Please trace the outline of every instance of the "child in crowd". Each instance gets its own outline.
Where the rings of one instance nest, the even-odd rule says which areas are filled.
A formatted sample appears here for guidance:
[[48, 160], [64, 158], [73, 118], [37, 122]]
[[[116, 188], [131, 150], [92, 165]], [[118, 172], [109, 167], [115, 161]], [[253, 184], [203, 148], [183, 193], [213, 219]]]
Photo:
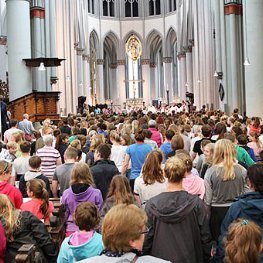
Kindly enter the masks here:
[[101, 215], [104, 216], [114, 205], [121, 204], [127, 204], [127, 205], [136, 203], [135, 202], [135, 200], [133, 194], [132, 194], [128, 179], [124, 176], [120, 175], [115, 175], [112, 180], [109, 189], [106, 200], [105, 200]]
[[263, 251], [262, 235], [260, 227], [252, 221], [245, 219], [240, 218], [229, 226], [228, 233], [225, 239], [225, 256], [224, 263], [259, 263], [259, 255], [261, 251]]
[[40, 168], [41, 164], [41, 160], [39, 156], [32, 156], [31, 158], [30, 156], [29, 162], [30, 170], [23, 175], [21, 177], [19, 183], [19, 189], [21, 192], [24, 198], [28, 197], [26, 184], [29, 180], [34, 179], [40, 179], [44, 181], [46, 185], [46, 189], [49, 195], [50, 198], [51, 196], [50, 184], [48, 178], [41, 173]]
[[46, 191], [46, 186], [44, 181], [40, 179], [32, 179], [26, 183], [27, 189], [27, 193], [29, 198], [33, 199], [21, 205], [21, 210], [24, 211], [29, 211], [34, 214], [34, 215], [40, 219], [43, 219], [45, 223], [46, 222], [49, 221], [51, 215], [54, 208], [53, 203], [49, 201], [49, 196], [47, 190]]
[[27, 244], [34, 244], [35, 248], [38, 253], [37, 262], [46, 262], [53, 263], [57, 262], [57, 252], [56, 247], [53, 243], [45, 225], [35, 216], [31, 212], [18, 210], [13, 205], [7, 195], [3, 194], [0, 194], [0, 214], [1, 222], [5, 230], [5, 236], [7, 241], [6, 248], [5, 262], [16, 262], [15, 258], [18, 252], [22, 245]]
[[16, 158], [16, 154], [18, 150], [18, 144], [15, 142], [11, 141], [7, 143], [7, 148], [8, 154], [7, 154], [5, 159], [8, 161], [9, 161], [13, 162]]
[[19, 190], [15, 187], [9, 183], [9, 182], [11, 178], [12, 165], [11, 163], [4, 160], [1, 160], [0, 163], [0, 194], [4, 194], [8, 196], [13, 204], [18, 210], [23, 202], [23, 199], [21, 194]]
[[102, 236], [94, 230], [98, 226], [100, 219], [99, 212], [95, 204], [88, 202], [83, 202], [77, 206], [74, 215], [74, 220], [75, 224], [79, 227], [79, 231], [75, 232], [64, 240], [61, 247], [57, 261], [58, 263], [75, 262], [84, 259], [99, 255], [103, 251], [103, 247]]
[[204, 198], [205, 190], [204, 180], [198, 176], [194, 175], [192, 172], [192, 161], [190, 155], [189, 155], [181, 153], [176, 156], [183, 161], [186, 167], [186, 173], [184, 179], [183, 177], [182, 185], [184, 190], [191, 194], [199, 196], [200, 200]]
[[73, 215], [79, 203], [88, 201], [93, 203], [97, 205], [98, 209], [101, 210], [103, 206], [103, 202], [102, 195], [99, 189], [96, 189], [90, 170], [87, 164], [83, 163], [77, 163], [74, 167], [71, 174], [70, 187], [64, 191], [61, 201], [66, 207], [66, 211], [67, 227], [66, 232], [67, 236], [78, 230], [78, 226], [74, 225]]

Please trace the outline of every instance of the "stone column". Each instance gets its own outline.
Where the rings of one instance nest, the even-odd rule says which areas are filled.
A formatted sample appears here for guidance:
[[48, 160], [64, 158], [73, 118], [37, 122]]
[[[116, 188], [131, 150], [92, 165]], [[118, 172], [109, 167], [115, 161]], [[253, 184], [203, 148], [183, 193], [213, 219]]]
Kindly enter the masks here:
[[8, 61], [9, 83], [9, 97], [11, 101], [23, 96], [32, 92], [32, 76], [30, 68], [26, 67], [25, 62], [22, 60], [26, 58], [31, 58], [31, 45], [30, 22], [30, 4], [28, 0], [6, 0], [7, 8], [7, 21], [8, 43]]
[[262, 69], [263, 53], [263, 15], [262, 17], [263, 9], [263, 1], [259, 0], [255, 0], [251, 1], [246, 0], [244, 13], [246, 11], [247, 37], [244, 31], [245, 40], [244, 41], [247, 46], [247, 54], [245, 54], [250, 60], [251, 65], [245, 67], [245, 76], [246, 98], [246, 112], [248, 117], [257, 116], [263, 117], [262, 105], [263, 105], [262, 87], [263, 79]]
[[164, 57], [163, 60], [164, 79], [165, 86], [164, 89], [164, 93], [168, 104], [167, 91], [168, 89], [169, 93], [168, 91], [169, 96], [169, 103], [173, 102], [172, 101], [173, 90], [172, 87], [172, 58], [170, 57]]
[[192, 93], [193, 91], [193, 64], [192, 51], [192, 47], [189, 47], [186, 53], [186, 63], [187, 79], [187, 91]]
[[78, 48], [77, 49], [77, 86], [78, 88], [77, 97], [82, 96], [84, 96], [84, 87], [83, 72], [83, 61], [82, 57], [84, 49]]
[[147, 105], [151, 104], [151, 92], [150, 75], [150, 60], [148, 59], [142, 59], [142, 74], [143, 84], [142, 82], [143, 90], [143, 101], [144, 101], [146, 106], [149, 106]]
[[87, 99], [86, 98], [86, 102], [88, 105], [92, 105], [91, 89], [90, 76], [90, 68], [89, 59], [89, 55], [85, 54], [82, 56], [83, 62], [83, 79], [84, 93]]
[[[45, 38], [45, 10], [44, 6], [35, 5], [37, 6], [32, 6], [30, 10], [31, 11], [32, 37], [32, 58], [37, 58], [44, 57], [44, 59], [47, 55], [46, 53]], [[33, 75], [33, 90], [42, 91], [47, 91], [46, 74], [47, 68], [46, 71], [39, 71], [37, 67], [32, 69]], [[49, 78], [50, 80], [50, 72], [48, 72]], [[49, 17], [48, 15], [47, 21], [49, 21]], [[49, 44], [47, 50], [49, 51]], [[47, 33], [48, 38], [49, 40], [49, 36]], [[47, 70], [50, 71], [50, 69]]]
[[157, 68], [156, 64], [152, 63], [150, 63], [150, 98], [151, 102], [153, 100], [157, 100], [159, 95], [158, 92], [158, 90], [156, 84], [156, 78], [157, 74], [156, 69]]
[[186, 80], [187, 82], [186, 75], [186, 57], [185, 53], [181, 53], [183, 54], [179, 55], [179, 86], [179, 94], [180, 100], [184, 100], [186, 99], [185, 95], [186, 91]]
[[[117, 88], [117, 67], [118, 67], [117, 63], [115, 64], [111, 64], [110, 67], [110, 92], [109, 97], [112, 101], [113, 99], [113, 105], [120, 105], [120, 103], [118, 99], [119, 97], [119, 90]], [[121, 106], [122, 108], [122, 105]]]
[[118, 78], [117, 88], [119, 96], [118, 99], [121, 106], [123, 106], [123, 103], [126, 102], [126, 91], [125, 74], [125, 59], [121, 59], [117, 61], [118, 66], [117, 69], [117, 80]]
[[97, 95], [98, 104], [104, 104], [105, 102], [104, 85], [104, 81], [103, 68], [104, 60], [102, 59], [97, 59], [97, 76], [96, 80], [97, 86], [97, 90], [99, 90], [99, 96]]

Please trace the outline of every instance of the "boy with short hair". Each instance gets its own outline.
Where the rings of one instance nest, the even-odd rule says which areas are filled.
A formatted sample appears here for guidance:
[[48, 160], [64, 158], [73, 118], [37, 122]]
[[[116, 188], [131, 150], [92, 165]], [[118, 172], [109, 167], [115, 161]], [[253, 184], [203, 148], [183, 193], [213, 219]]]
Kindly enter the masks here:
[[30, 156], [29, 162], [30, 170], [23, 175], [21, 177], [19, 183], [19, 189], [21, 192], [24, 198], [26, 198], [28, 197], [26, 184], [29, 180], [34, 179], [41, 179], [45, 182], [46, 186], [46, 190], [48, 191], [49, 195], [50, 198], [51, 196], [50, 184], [48, 178], [42, 174], [40, 168], [41, 164], [41, 160], [39, 156], [32, 156], [31, 158]]

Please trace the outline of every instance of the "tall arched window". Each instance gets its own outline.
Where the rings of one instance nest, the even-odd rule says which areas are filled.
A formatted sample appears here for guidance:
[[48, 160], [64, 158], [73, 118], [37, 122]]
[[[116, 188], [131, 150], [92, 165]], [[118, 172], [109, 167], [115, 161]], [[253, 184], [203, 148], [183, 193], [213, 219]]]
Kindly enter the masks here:
[[114, 17], [114, 0], [103, 0], [103, 16], [109, 16]]
[[172, 12], [176, 10], [176, 0], [169, 0], [169, 12]]
[[149, 16], [160, 15], [161, 13], [161, 4], [160, 0], [149, 0]]
[[94, 4], [94, 0], [88, 0], [88, 12], [94, 14], [95, 13]]
[[137, 17], [139, 16], [138, 7], [138, 0], [125, 0], [125, 17]]
[[140, 41], [138, 37], [134, 35], [131, 35], [128, 39], [126, 43], [126, 98], [131, 99], [143, 98], [142, 89], [142, 79], [141, 66], [141, 62], [140, 58], [142, 50], [142, 46]]

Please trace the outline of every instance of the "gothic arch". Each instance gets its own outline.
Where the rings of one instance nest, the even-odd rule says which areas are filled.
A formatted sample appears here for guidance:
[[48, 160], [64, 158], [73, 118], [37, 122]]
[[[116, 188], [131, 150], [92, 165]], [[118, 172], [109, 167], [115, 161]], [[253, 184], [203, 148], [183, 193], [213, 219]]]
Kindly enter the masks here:
[[111, 31], [110, 32], [106, 34], [103, 40], [103, 71], [104, 89], [104, 93], [105, 99], [110, 99], [114, 101], [116, 101], [116, 91], [114, 95], [114, 89], [117, 85], [116, 80], [116, 73], [117, 63], [118, 51], [119, 41], [115, 34]]
[[155, 56], [157, 52], [161, 47], [162, 49], [162, 36], [158, 31], [154, 29], [148, 35], [146, 39], [146, 43], [147, 57], [149, 57], [151, 63], [155, 63]]
[[118, 37], [114, 32], [110, 30], [111, 31], [109, 31], [103, 36], [102, 41], [103, 45], [103, 49], [104, 49], [104, 45], [105, 43], [109, 46], [111, 46], [111, 48], [114, 48], [115, 55], [114, 53], [113, 57], [117, 57], [115, 59], [116, 61], [119, 57], [119, 51], [120, 41]]
[[89, 40], [90, 42], [90, 48], [91, 50], [93, 46], [94, 47], [96, 51], [96, 57], [99, 58], [100, 58], [100, 44], [98, 35], [95, 29], [93, 29], [90, 34]]
[[172, 52], [173, 48], [176, 43], [177, 39], [177, 36], [175, 31], [173, 27], [170, 27], [166, 36], [165, 42], [166, 50], [166, 57], [170, 57], [172, 56]]

